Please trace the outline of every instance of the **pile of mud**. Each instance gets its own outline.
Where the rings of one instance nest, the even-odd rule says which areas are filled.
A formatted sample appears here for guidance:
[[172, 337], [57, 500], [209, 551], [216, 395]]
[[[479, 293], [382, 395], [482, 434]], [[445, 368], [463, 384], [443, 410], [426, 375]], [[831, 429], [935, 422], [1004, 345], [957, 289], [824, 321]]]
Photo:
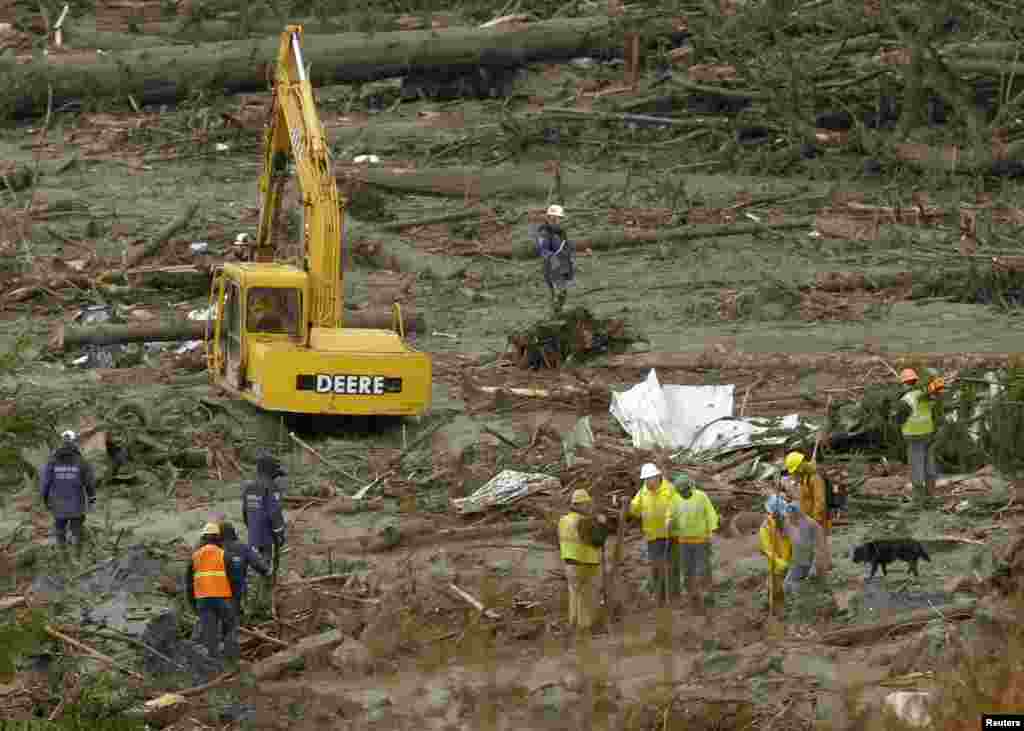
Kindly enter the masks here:
[[642, 339], [637, 335], [628, 333], [626, 322], [620, 319], [598, 319], [587, 308], [578, 307], [509, 335], [508, 342], [514, 360], [520, 368], [538, 369], [543, 368], [556, 369], [570, 362], [579, 363], [600, 354], [625, 352], [631, 344]]

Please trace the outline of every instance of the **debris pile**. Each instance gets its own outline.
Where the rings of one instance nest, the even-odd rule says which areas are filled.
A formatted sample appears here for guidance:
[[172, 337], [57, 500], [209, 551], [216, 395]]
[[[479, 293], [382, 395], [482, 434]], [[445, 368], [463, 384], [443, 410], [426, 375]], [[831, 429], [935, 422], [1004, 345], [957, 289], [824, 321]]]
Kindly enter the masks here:
[[513, 360], [521, 369], [557, 369], [569, 362], [580, 363], [601, 353], [622, 353], [641, 338], [628, 332], [625, 321], [620, 319], [597, 319], [586, 307], [577, 307], [549, 320], [539, 322], [528, 328], [511, 334], [508, 339]]

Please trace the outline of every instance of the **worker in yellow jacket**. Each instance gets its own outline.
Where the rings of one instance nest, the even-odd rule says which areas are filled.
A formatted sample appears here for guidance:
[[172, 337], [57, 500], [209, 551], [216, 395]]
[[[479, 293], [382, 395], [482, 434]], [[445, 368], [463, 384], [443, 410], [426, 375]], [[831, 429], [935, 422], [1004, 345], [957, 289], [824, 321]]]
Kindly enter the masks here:
[[674, 484], [681, 498], [672, 504], [668, 518], [669, 534], [679, 546], [681, 568], [686, 588], [692, 603], [702, 613], [705, 609], [705, 592], [710, 589], [710, 550], [712, 533], [719, 527], [719, 516], [709, 497], [701, 490], [697, 489], [687, 473], [677, 473], [674, 477]]
[[768, 588], [771, 598], [772, 609], [777, 616], [781, 617], [784, 613], [784, 582], [793, 553], [792, 544], [785, 529], [784, 516], [787, 512], [788, 504], [780, 495], [772, 495], [766, 502], [765, 507], [768, 514], [761, 527], [759, 533], [761, 552], [768, 558]]
[[643, 485], [631, 501], [628, 517], [640, 519], [647, 544], [648, 558], [651, 562], [652, 572], [653, 591], [660, 604], [667, 604], [669, 596], [672, 552], [675, 541], [670, 539], [668, 528], [668, 517], [672, 509], [681, 498], [672, 483], [664, 478], [660, 469], [652, 463], [647, 463], [642, 466], [640, 475]]
[[593, 517], [593, 504], [590, 494], [584, 489], [577, 489], [572, 494], [570, 511], [560, 519], [558, 529], [559, 534], [560, 554], [564, 564], [569, 594], [569, 624], [572, 629], [589, 630], [595, 622], [598, 602], [597, 579], [601, 572], [602, 548], [608, 536], [605, 516]]
[[944, 391], [946, 382], [941, 378], [930, 378], [925, 388], [918, 387], [919, 375], [914, 369], [906, 368], [900, 374], [900, 380], [909, 390], [900, 398], [899, 413], [903, 421], [901, 431], [908, 450], [908, 462], [911, 467], [911, 479], [914, 496], [918, 502], [924, 502], [934, 491], [938, 470], [935, 462], [934, 449], [934, 439], [936, 428], [934, 405]]
[[790, 475], [799, 482], [799, 506], [802, 513], [816, 522], [820, 529], [816, 533], [815, 565], [817, 576], [826, 577], [831, 570], [831, 560], [829, 540], [832, 526], [832, 520], [827, 502], [825, 482], [818, 473], [816, 463], [807, 460], [802, 452], [793, 451], [785, 457], [785, 468]]

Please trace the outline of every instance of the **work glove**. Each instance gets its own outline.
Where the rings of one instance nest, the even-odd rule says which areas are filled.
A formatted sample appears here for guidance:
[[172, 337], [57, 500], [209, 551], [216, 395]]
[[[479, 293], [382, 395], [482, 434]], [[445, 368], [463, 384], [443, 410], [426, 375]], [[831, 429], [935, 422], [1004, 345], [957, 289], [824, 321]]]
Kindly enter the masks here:
[[606, 516], [602, 514], [597, 516], [597, 522], [603, 525], [607, 523], [607, 516]]

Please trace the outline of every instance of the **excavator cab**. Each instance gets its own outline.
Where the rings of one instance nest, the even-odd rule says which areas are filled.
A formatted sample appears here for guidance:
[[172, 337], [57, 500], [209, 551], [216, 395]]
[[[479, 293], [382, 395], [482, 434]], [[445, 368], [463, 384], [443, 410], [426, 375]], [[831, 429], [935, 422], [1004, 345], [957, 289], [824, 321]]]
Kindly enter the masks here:
[[303, 324], [307, 318], [302, 304], [307, 301], [305, 276], [289, 267], [283, 267], [284, 271], [272, 271], [273, 278], [265, 282], [268, 264], [253, 266], [230, 264], [217, 268], [214, 274], [210, 306], [213, 332], [208, 328], [207, 340], [214, 346], [208, 350], [208, 366], [211, 372], [224, 381], [233, 390], [241, 392], [253, 383], [246, 376], [247, 344], [254, 342], [276, 342], [298, 344], [303, 343]]
[[[259, 230], [248, 261], [226, 263], [214, 270], [210, 295], [210, 318], [206, 331], [208, 369], [214, 385], [267, 411], [314, 415], [419, 416], [431, 402], [432, 366], [429, 356], [406, 343], [397, 303], [392, 330], [348, 328], [342, 323], [346, 201], [338, 194], [329, 152], [301, 55], [302, 26], [288, 26], [282, 34], [271, 110], [266, 130], [263, 175], [260, 180], [261, 210]], [[294, 162], [303, 195], [303, 251], [297, 263], [276, 262], [278, 247], [272, 239], [282, 184], [289, 175], [290, 162]]]

